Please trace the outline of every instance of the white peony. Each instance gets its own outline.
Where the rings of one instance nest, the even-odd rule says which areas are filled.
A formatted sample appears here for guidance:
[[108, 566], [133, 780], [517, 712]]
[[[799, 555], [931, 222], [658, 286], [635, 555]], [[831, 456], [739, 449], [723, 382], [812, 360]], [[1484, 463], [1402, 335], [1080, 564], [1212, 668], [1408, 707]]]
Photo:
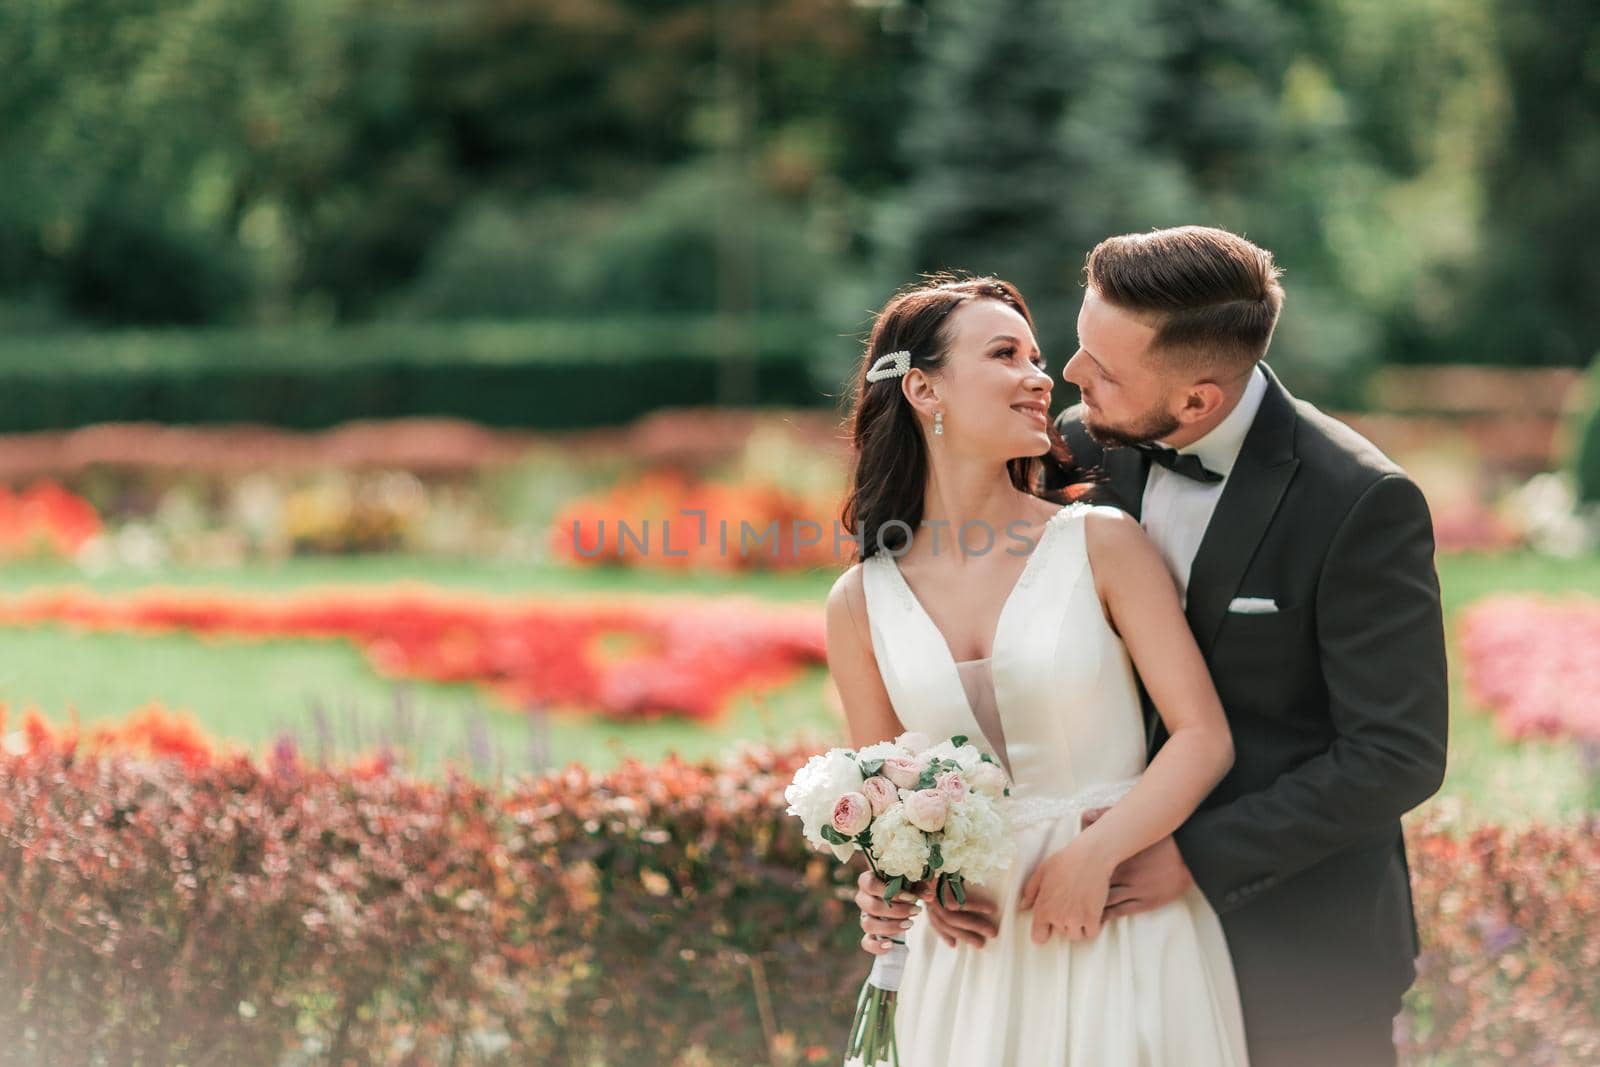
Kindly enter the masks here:
[[802, 821], [804, 835], [816, 848], [828, 847], [843, 861], [854, 851], [854, 846], [830, 846], [821, 833], [823, 827], [831, 825], [835, 806], [840, 797], [847, 793], [860, 791], [865, 778], [849, 750], [836, 748], [824, 754], [812, 757], [796, 773], [792, 782], [785, 790], [785, 798], [789, 803], [787, 814], [798, 816]]
[[871, 850], [880, 870], [889, 878], [899, 876], [914, 881], [922, 877], [931, 854], [926, 835], [907, 820], [904, 804], [889, 808], [875, 819], [871, 828], [872, 836]]
[[949, 807], [941, 840], [942, 870], [960, 874], [967, 880], [977, 884], [983, 884], [1008, 867], [1014, 857], [1015, 847], [1006, 821], [994, 802], [982, 794], [970, 794]]
[[856, 752], [858, 760], [864, 762], [879, 759], [885, 759], [891, 756], [906, 755], [906, 751], [894, 741], [883, 741], [862, 748]]
[[898, 736], [895, 743], [901, 748], [911, 754], [915, 755], [921, 753], [932, 745], [931, 739], [926, 733], [919, 731], [907, 731]]
[[975, 746], [969, 743], [957, 747], [947, 739], [927, 749], [922, 755], [929, 758], [936, 758], [948, 760], [955, 760], [963, 771], [969, 771], [983, 760], [981, 751]]

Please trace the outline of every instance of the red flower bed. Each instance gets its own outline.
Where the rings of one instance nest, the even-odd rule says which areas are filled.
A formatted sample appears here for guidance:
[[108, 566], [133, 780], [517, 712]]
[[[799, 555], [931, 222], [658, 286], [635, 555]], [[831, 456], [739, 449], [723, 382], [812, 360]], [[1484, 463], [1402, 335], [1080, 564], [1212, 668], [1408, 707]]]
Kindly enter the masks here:
[[[267, 1067], [312, 1040], [320, 1063], [427, 1064], [473, 1059], [467, 1048], [495, 1048], [515, 1063], [803, 1064], [836, 1054], [869, 958], [859, 951], [847, 869], [808, 850], [781, 792], [809, 750], [747, 751], [721, 765], [629, 765], [602, 777], [577, 767], [497, 793], [456, 777], [436, 786], [377, 769], [358, 773], [307, 768], [292, 749], [279, 749], [265, 765], [231, 755], [200, 765], [85, 752], [47, 741], [22, 754], [0, 752], [0, 1030], [0, 1064], [75, 1062], [220, 1062]], [[1408, 829], [1424, 951], [1402, 1028], [1406, 1061], [1554, 1065], [1595, 1061], [1600, 1043], [1600, 824], [1456, 834], [1426, 822]]]
[[273, 600], [161, 590], [113, 600], [79, 590], [38, 592], [0, 600], [0, 624], [59, 622], [94, 630], [173, 631], [250, 637], [347, 638], [357, 643], [384, 676], [483, 683], [517, 708], [533, 705], [597, 712], [626, 719], [678, 714], [701, 719], [716, 718], [734, 692], [786, 683], [805, 667], [825, 661], [822, 619], [815, 607], [779, 608], [726, 599], [603, 603], [552, 602], [531, 604], [477, 597], [416, 592], [377, 595], [326, 591]]
[[732, 485], [693, 481], [673, 472], [656, 472], [603, 492], [572, 501], [551, 522], [549, 550], [558, 558], [574, 564], [705, 571], [797, 570], [838, 566], [853, 559], [853, 543], [840, 534], [836, 552], [838, 501], [805, 498], [768, 485]]
[[1478, 601], [1463, 612], [1461, 630], [1468, 684], [1474, 699], [1492, 709], [1502, 727], [1512, 736], [1548, 734], [1600, 742], [1600, 598], [1582, 597], [1564, 600], [1547, 600], [1523, 596], [1501, 596]]
[[20, 493], [0, 483], [0, 558], [14, 558], [41, 554], [71, 557], [92, 537], [101, 531], [100, 518], [91, 504], [51, 481], [39, 481]]
[[220, 749], [200, 728], [192, 718], [171, 713], [155, 701], [134, 712], [121, 722], [96, 724], [85, 733], [80, 727], [74, 714], [69, 726], [54, 726], [32, 709], [24, 715], [19, 744], [5, 737], [6, 706], [0, 703], [0, 738], [5, 738], [8, 751], [15, 755], [56, 748], [78, 750], [90, 756], [120, 752], [172, 759], [193, 771], [212, 765]]

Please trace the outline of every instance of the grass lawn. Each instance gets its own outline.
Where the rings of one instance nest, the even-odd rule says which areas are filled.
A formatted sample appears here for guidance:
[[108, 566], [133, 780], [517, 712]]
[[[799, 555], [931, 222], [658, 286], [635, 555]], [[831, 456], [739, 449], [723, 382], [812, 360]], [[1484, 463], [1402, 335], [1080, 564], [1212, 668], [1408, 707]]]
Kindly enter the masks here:
[[411, 764], [427, 774], [441, 774], [449, 764], [481, 779], [541, 771], [573, 762], [604, 769], [630, 755], [654, 761], [674, 750], [689, 759], [717, 755], [742, 740], [778, 743], [798, 736], [829, 737], [837, 727], [823, 700], [825, 672], [818, 667], [782, 690], [739, 696], [717, 724], [701, 725], [674, 718], [645, 722], [627, 722], [575, 715], [528, 716], [471, 686], [385, 680], [375, 675], [355, 646], [341, 641], [244, 641], [105, 633], [79, 633], [51, 625], [32, 629], [0, 629], [0, 696], [8, 708], [9, 730], [18, 727], [23, 709], [34, 705], [51, 721], [66, 723], [73, 708], [81, 725], [118, 720], [151, 701], [191, 716], [209, 736], [261, 753], [282, 734], [292, 735], [306, 754], [340, 757], [388, 744], [407, 753]]
[[536, 565], [485, 560], [373, 555], [363, 556], [294, 559], [280, 563], [255, 563], [227, 569], [171, 568], [149, 574], [124, 570], [87, 578], [77, 567], [54, 563], [12, 563], [0, 568], [0, 594], [46, 587], [80, 585], [104, 594], [123, 593], [160, 585], [187, 588], [212, 587], [244, 592], [276, 592], [330, 585], [369, 585], [413, 581], [445, 589], [493, 593], [562, 596], [693, 593], [707, 596], [730, 593], [787, 601], [815, 599], [819, 604], [836, 575], [819, 569], [808, 573], [772, 575], [677, 575], [609, 568], [581, 569], [550, 564]]
[[[151, 700], [191, 712], [209, 734], [258, 750], [284, 732], [293, 734], [306, 751], [345, 754], [386, 742], [404, 747], [419, 770], [438, 774], [448, 762], [479, 777], [530, 772], [575, 761], [603, 769], [629, 755], [655, 761], [674, 750], [692, 759], [723, 752], [741, 739], [767, 742], [836, 736], [839, 726], [826, 698], [826, 676], [819, 667], [780, 691], [743, 697], [713, 727], [671, 719], [636, 724], [573, 716], [530, 717], [463, 686], [391, 682], [374, 675], [355, 648], [342, 642], [204, 640], [192, 637], [73, 633], [60, 626], [0, 630], [0, 696], [14, 713], [31, 703], [58, 721], [74, 706], [82, 723], [117, 718]], [[14, 564], [0, 573], [0, 594], [78, 583], [109, 595], [157, 585], [272, 593], [321, 586], [421, 582], [433, 587], [507, 595], [569, 596], [733, 593], [770, 599], [820, 603], [833, 577], [830, 572], [775, 576], [681, 576], [393, 557], [293, 561], [224, 571], [188, 570], [149, 575], [122, 573], [87, 579], [70, 567]], [[1560, 818], [1591, 804], [1591, 787], [1576, 746], [1558, 742], [1507, 743], [1487, 716], [1467, 705], [1459, 660], [1452, 663], [1453, 713], [1450, 772], [1437, 804], [1470, 822]], [[1600, 559], [1562, 560], [1531, 556], [1450, 556], [1439, 561], [1448, 617], [1482, 596], [1511, 590], [1558, 594], [1579, 590], [1600, 591]]]
[[[469, 686], [389, 681], [376, 675], [353, 645], [337, 641], [203, 639], [191, 636], [82, 633], [51, 625], [34, 629], [0, 628], [0, 695], [16, 725], [24, 708], [33, 704], [50, 720], [65, 722], [72, 707], [83, 725], [119, 719], [151, 700], [192, 715], [209, 735], [259, 752], [284, 732], [296, 737], [304, 751], [338, 756], [371, 750], [382, 741], [405, 749], [417, 770], [439, 775], [448, 763], [480, 778], [528, 773], [576, 762], [607, 768], [629, 755], [654, 761], [674, 750], [689, 759], [717, 755], [743, 740], [776, 743], [799, 736], [829, 737], [838, 727], [824, 700], [825, 670], [815, 668], [784, 690], [738, 697], [721, 720], [708, 726], [676, 719], [628, 723], [587, 716], [529, 716]], [[56, 564], [15, 564], [0, 570], [0, 595], [77, 585], [111, 596], [159, 586], [273, 594], [322, 587], [421, 583], [433, 588], [506, 596], [575, 597], [667, 594], [738, 595], [788, 601], [822, 599], [833, 575], [684, 576], [383, 556], [301, 560], [223, 570], [189, 569], [86, 577], [75, 568]]]

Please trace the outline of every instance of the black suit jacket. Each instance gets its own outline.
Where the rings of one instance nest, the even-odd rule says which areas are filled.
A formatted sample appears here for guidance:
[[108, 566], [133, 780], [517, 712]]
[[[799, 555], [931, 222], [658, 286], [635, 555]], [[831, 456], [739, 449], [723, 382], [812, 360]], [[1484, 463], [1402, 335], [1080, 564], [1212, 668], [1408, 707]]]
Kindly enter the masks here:
[[[1448, 678], [1431, 521], [1423, 496], [1400, 468], [1350, 428], [1291, 396], [1265, 366], [1269, 387], [1196, 554], [1188, 587], [1187, 617], [1216, 684], [1232, 730], [1237, 760], [1229, 774], [1174, 837], [1194, 879], [1223, 920], [1252, 1041], [1336, 1029], [1343, 1021], [1398, 1010], [1399, 997], [1412, 982], [1418, 945], [1400, 816], [1437, 791], [1445, 771]], [[1137, 449], [1102, 448], [1086, 436], [1075, 407], [1056, 420], [1080, 468], [1099, 469], [1112, 502], [1138, 517], [1149, 463]], [[1235, 597], [1273, 598], [1280, 609], [1272, 614], [1229, 613]], [[1147, 698], [1152, 756], [1166, 737]], [[1048, 468], [1047, 488], [1074, 479], [1075, 471]]]

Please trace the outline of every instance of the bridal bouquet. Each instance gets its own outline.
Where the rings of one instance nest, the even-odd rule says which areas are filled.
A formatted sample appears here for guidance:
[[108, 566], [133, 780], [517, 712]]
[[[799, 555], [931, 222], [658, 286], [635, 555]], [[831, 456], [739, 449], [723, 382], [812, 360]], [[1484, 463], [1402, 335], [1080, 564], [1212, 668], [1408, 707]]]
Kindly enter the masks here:
[[[859, 850], [884, 886], [886, 903], [911, 884], [933, 879], [940, 902], [948, 892], [958, 904], [965, 904], [965, 883], [982, 884], [1009, 867], [1014, 849], [1001, 798], [1010, 795], [1006, 775], [998, 763], [959, 735], [934, 745], [925, 733], [908, 732], [895, 739], [856, 750], [836, 748], [809, 760], [786, 789], [787, 813], [801, 818], [806, 839], [846, 862]], [[891, 950], [877, 957], [860, 996], [846, 1051], [846, 1067], [899, 1067], [893, 1027], [896, 999], [908, 949], [899, 940]]]

